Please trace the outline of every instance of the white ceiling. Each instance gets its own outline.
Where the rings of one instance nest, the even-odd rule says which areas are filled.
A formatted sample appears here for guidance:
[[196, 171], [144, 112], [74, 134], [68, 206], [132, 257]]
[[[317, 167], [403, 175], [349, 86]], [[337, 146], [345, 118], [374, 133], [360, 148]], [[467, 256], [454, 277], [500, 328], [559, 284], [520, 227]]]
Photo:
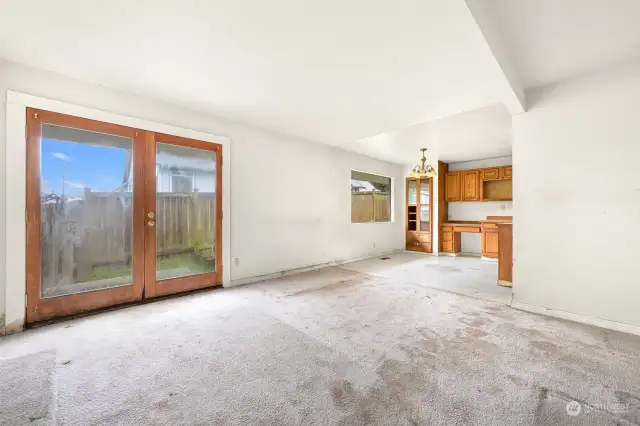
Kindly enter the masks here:
[[116, 0], [97, 2], [82, 0], [0, 0], [0, 57], [110, 87], [253, 124], [310, 140], [334, 145], [382, 159], [408, 164], [416, 162], [419, 147], [430, 147], [430, 153], [447, 161], [462, 161], [510, 154], [510, 115], [502, 103], [513, 109], [514, 92], [520, 96], [524, 87], [539, 86], [632, 58], [640, 53], [640, 0], [334, 0], [312, 1], [288, 0], [191, 0], [183, 2], [144, 0]]
[[342, 146], [346, 149], [365, 154], [379, 159], [411, 165], [419, 164], [420, 148], [428, 148], [427, 157], [430, 164], [434, 164], [436, 159], [447, 162], [455, 162], [511, 155], [511, 114], [501, 103], [488, 106], [441, 119], [362, 139]]
[[228, 117], [324, 143], [339, 144], [501, 101], [501, 92], [506, 84], [464, 0], [397, 0], [393, 1], [345, 0], [302, 1], [298, 0], [199, 0], [180, 2], [141, 0], [116, 0], [97, 2], [82, 0], [42, 0], [16, 1], [2, 0], [0, 19], [0, 57], [88, 81]]
[[640, 0], [478, 0], [490, 15], [510, 58], [514, 64], [524, 87], [529, 88], [545, 85], [609, 66], [631, 60], [640, 55]]

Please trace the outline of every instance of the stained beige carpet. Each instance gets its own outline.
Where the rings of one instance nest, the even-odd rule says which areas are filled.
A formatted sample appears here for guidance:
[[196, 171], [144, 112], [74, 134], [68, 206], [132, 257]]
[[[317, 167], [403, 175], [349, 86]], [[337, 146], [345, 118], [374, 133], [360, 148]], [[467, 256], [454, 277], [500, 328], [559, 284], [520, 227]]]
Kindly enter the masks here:
[[[440, 424], [491, 425], [640, 424], [640, 338], [513, 310], [507, 306], [339, 268], [326, 269], [237, 288], [213, 291], [119, 310], [48, 326], [0, 339], [0, 425], [195, 425], [360, 425], [369, 424], [392, 425]], [[580, 403], [578, 416], [567, 415], [567, 402]]]

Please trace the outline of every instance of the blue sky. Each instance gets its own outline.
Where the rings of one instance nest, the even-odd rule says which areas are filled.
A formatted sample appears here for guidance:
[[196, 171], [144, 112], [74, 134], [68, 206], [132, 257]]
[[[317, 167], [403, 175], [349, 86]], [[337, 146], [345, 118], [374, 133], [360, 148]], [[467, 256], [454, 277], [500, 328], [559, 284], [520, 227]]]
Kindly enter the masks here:
[[42, 183], [40, 191], [48, 193], [53, 192], [62, 194], [62, 178], [63, 172], [65, 185], [64, 191], [65, 195], [81, 195], [84, 191], [84, 186], [89, 187], [94, 191], [106, 191], [113, 190], [122, 184], [123, 172], [128, 151], [119, 148], [77, 143], [43, 138], [41, 144]]

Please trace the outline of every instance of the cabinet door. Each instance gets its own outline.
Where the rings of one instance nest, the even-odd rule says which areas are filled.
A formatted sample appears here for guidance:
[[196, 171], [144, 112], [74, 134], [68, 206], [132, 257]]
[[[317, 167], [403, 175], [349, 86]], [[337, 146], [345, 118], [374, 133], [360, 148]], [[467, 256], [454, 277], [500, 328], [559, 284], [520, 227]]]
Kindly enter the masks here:
[[479, 170], [472, 170], [470, 171], [465, 171], [463, 177], [463, 201], [476, 201], [480, 199], [479, 188]]
[[417, 205], [417, 180], [413, 179], [407, 179], [407, 205]]
[[459, 171], [454, 173], [446, 173], [445, 190], [445, 197], [447, 202], [453, 202], [461, 200], [461, 186], [460, 175]]
[[483, 233], [482, 244], [482, 252], [483, 256], [487, 257], [496, 258], [498, 257], [498, 234], [497, 230], [493, 231], [487, 231]]
[[481, 170], [481, 180], [483, 181], [492, 180], [496, 180], [500, 179], [500, 172], [499, 168], [495, 167], [497, 168], [490, 168]]
[[500, 179], [512, 179], [512, 166], [505, 166], [500, 168]]
[[447, 253], [455, 253], [454, 242], [455, 241], [443, 241], [442, 244], [442, 252]]
[[432, 208], [431, 185], [430, 179], [426, 178], [420, 178], [418, 187], [419, 197], [419, 231], [424, 232], [431, 232], [431, 214]]

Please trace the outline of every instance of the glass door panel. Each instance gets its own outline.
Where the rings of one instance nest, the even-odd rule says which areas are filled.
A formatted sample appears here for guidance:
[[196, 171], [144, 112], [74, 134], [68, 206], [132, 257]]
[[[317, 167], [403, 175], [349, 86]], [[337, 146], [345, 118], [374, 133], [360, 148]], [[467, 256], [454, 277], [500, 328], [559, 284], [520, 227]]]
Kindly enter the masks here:
[[39, 110], [27, 109], [27, 318], [27, 323], [142, 299], [144, 264], [143, 224], [134, 213], [143, 206], [143, 192], [138, 189], [144, 176], [134, 166], [142, 161], [143, 140], [135, 129]]
[[420, 231], [427, 232], [431, 231], [430, 224], [431, 217], [430, 216], [431, 204], [430, 183], [429, 179], [425, 178], [420, 180], [420, 186], [419, 184], [420, 192]]
[[187, 291], [221, 284], [221, 185], [221, 163], [222, 147], [216, 144], [161, 134], [150, 134], [147, 143], [151, 148], [147, 154], [147, 164], [154, 165], [146, 169], [148, 186], [145, 190], [147, 211], [146, 216], [146, 246], [155, 248], [146, 253], [146, 267], [145, 296], [151, 297]]
[[216, 198], [215, 157], [212, 152], [188, 147], [157, 143], [156, 157], [156, 280], [161, 280], [216, 272]]
[[50, 124], [43, 124], [41, 143], [41, 298], [49, 298], [111, 288], [132, 284], [133, 224], [133, 177], [131, 173], [133, 153], [133, 140], [129, 138]]
[[410, 205], [416, 205], [417, 203], [417, 182], [414, 180], [408, 180], [407, 183], [407, 204]]

